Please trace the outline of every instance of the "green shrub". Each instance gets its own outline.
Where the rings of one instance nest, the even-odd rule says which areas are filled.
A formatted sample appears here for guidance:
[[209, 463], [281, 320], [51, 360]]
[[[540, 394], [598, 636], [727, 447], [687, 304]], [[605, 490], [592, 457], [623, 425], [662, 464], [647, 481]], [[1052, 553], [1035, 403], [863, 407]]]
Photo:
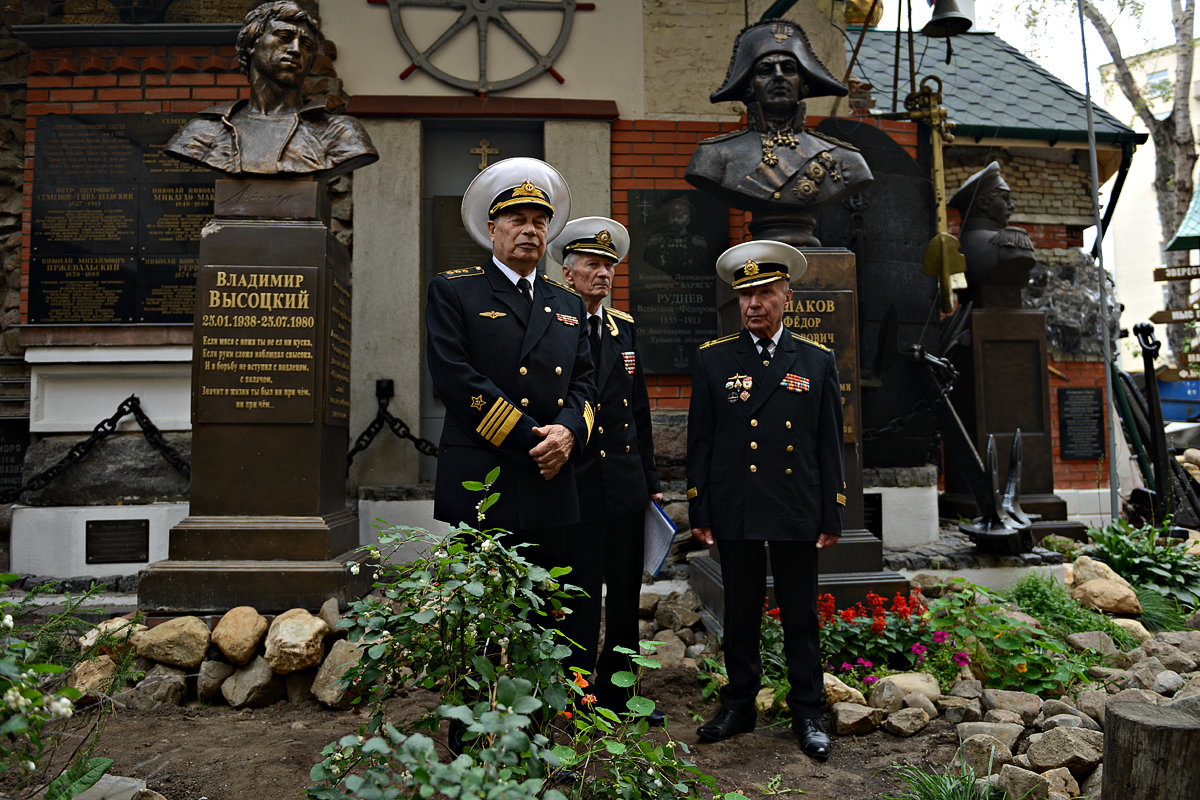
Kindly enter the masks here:
[[910, 764], [897, 764], [892, 767], [898, 774], [904, 786], [903, 792], [896, 794], [883, 795], [883, 800], [988, 800], [992, 797], [1000, 797], [1004, 794], [997, 790], [981, 790], [976, 788], [976, 778], [970, 766], [964, 764], [958, 774], [952, 773], [948, 767], [939, 772], [935, 769], [929, 770]]
[[1017, 580], [1008, 592], [1010, 598], [1026, 613], [1038, 619], [1045, 631], [1064, 639], [1070, 634], [1091, 631], [1101, 631], [1107, 633], [1120, 650], [1129, 650], [1137, 646], [1138, 642], [1128, 632], [1116, 625], [1104, 614], [1084, 606], [1072, 598], [1067, 588], [1048, 575], [1036, 572], [1029, 572]]
[[952, 634], [970, 658], [972, 672], [991, 688], [1020, 690], [1038, 694], [1064, 691], [1073, 681], [1086, 679], [1088, 659], [1070, 652], [1064, 642], [1051, 634], [1035, 628], [1006, 614], [1001, 596], [983, 587], [956, 578], [951, 581], [952, 591], [930, 603], [934, 625]]
[[1140, 620], [1144, 627], [1151, 632], [1185, 630], [1187, 615], [1180, 603], [1172, 597], [1166, 597], [1148, 586], [1135, 586], [1134, 589], [1142, 609]]
[[1200, 558], [1187, 553], [1185, 542], [1165, 537], [1166, 527], [1158, 528], [1148, 525], [1136, 529], [1122, 519], [1102, 528], [1089, 529], [1088, 534], [1093, 542], [1080, 553], [1104, 562], [1133, 585], [1146, 587], [1166, 597], [1175, 599], [1186, 608], [1193, 609], [1200, 605]]

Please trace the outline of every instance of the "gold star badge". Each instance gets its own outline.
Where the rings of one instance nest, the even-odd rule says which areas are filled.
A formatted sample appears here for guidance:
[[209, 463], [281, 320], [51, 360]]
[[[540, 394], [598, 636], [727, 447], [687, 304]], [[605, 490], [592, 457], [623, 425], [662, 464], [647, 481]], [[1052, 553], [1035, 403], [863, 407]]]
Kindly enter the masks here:
[[744, 269], [745, 276], [753, 276], [757, 274], [759, 270], [758, 264], [752, 260], [747, 260]]
[[475, 410], [480, 410], [485, 406], [485, 401], [482, 395], [471, 397], [471, 407]]

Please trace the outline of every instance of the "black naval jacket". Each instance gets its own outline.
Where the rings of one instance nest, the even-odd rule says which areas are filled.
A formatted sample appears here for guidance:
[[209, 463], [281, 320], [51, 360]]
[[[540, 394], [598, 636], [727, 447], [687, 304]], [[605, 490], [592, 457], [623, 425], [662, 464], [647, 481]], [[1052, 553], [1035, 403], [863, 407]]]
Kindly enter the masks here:
[[643, 369], [637, 354], [635, 324], [632, 316], [622, 311], [604, 307], [600, 335], [599, 362], [597, 366], [596, 427], [576, 469], [582, 517], [587, 522], [628, 516], [646, 509], [650, 495], [661, 491], [654, 460], [649, 400]]
[[703, 344], [697, 353], [688, 421], [687, 476], [691, 526], [710, 526], [716, 540], [816, 541], [820, 532], [840, 536], [845, 503], [843, 461], [841, 396], [833, 351], [784, 329], [769, 366], [765, 367], [748, 330]]
[[[499, 501], [488, 510], [485, 525], [516, 530], [571, 525], [580, 520], [573, 465], [589, 438], [593, 420], [594, 376], [583, 301], [574, 291], [545, 277], [535, 281], [531, 308], [491, 260], [486, 265], [442, 272], [430, 282], [426, 311], [427, 357], [432, 377], [446, 410], [440, 445], [434, 516], [441, 521], [476, 523], [475, 506], [484, 496], [462, 489], [462, 481], [480, 481], [497, 465], [502, 469], [494, 490], [500, 493]], [[556, 423], [569, 428], [577, 440], [571, 459], [551, 481], [544, 480], [528, 451], [542, 440], [531, 429]]]

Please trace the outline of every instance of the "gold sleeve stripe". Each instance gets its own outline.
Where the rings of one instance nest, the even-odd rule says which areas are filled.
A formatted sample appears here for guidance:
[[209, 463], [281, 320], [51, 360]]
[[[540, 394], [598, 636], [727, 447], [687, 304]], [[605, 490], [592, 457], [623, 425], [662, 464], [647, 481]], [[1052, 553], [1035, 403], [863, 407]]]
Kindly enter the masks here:
[[733, 334], [713, 340], [708, 341], [700, 345], [699, 349], [704, 349], [717, 344], [731, 341], [736, 339], [741, 335], [740, 334]]
[[589, 401], [585, 401], [583, 412], [583, 417], [585, 422], [587, 434], [586, 433], [585, 446], [590, 440], [590, 436], [593, 428], [595, 417], [595, 412]]
[[690, 487], [687, 491], [687, 499], [695, 499], [698, 495], [698, 489], [694, 487]]
[[495, 446], [501, 445], [504, 440], [523, 414], [504, 398], [497, 398], [475, 431]]
[[836, 502], [840, 505], [845, 506], [846, 504], [846, 496], [840, 492], [835, 495]]

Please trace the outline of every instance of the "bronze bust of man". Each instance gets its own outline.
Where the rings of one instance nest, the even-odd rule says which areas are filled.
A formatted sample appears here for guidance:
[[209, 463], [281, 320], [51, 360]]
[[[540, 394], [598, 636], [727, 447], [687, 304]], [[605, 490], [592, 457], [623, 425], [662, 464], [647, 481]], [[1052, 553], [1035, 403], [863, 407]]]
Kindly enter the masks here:
[[999, 163], [994, 161], [967, 179], [946, 204], [960, 212], [962, 219], [960, 234], [961, 249], [966, 261], [968, 287], [964, 295], [978, 306], [995, 307], [1021, 307], [1021, 289], [1027, 284], [1029, 273], [1035, 263], [1033, 243], [1024, 229], [1007, 225], [1013, 207], [1010, 188], [1003, 178]]
[[238, 58], [250, 81], [250, 98], [209, 108], [187, 123], [166, 146], [166, 151], [184, 160], [199, 163], [233, 175], [248, 176], [274, 175], [331, 177], [377, 161], [378, 155], [361, 123], [349, 116], [329, 113], [322, 102], [308, 102], [302, 90], [316, 57], [321, 35], [317, 21], [292, 0], [277, 0], [261, 4], [248, 13], [236, 41]]
[[844, 142], [806, 128], [805, 97], [846, 95], [849, 89], [834, 78], [816, 56], [801, 27], [789, 20], [770, 20], [749, 25], [737, 36], [724, 84], [709, 96], [712, 103], [740, 100], [747, 104], [747, 129], [702, 141], [694, 152], [685, 174], [686, 180], [730, 206], [754, 212], [751, 228], [757, 238], [775, 238], [794, 244], [815, 246], [821, 243], [811, 234], [817, 209], [861, 190], [873, 180], [870, 170], [857, 149]]

